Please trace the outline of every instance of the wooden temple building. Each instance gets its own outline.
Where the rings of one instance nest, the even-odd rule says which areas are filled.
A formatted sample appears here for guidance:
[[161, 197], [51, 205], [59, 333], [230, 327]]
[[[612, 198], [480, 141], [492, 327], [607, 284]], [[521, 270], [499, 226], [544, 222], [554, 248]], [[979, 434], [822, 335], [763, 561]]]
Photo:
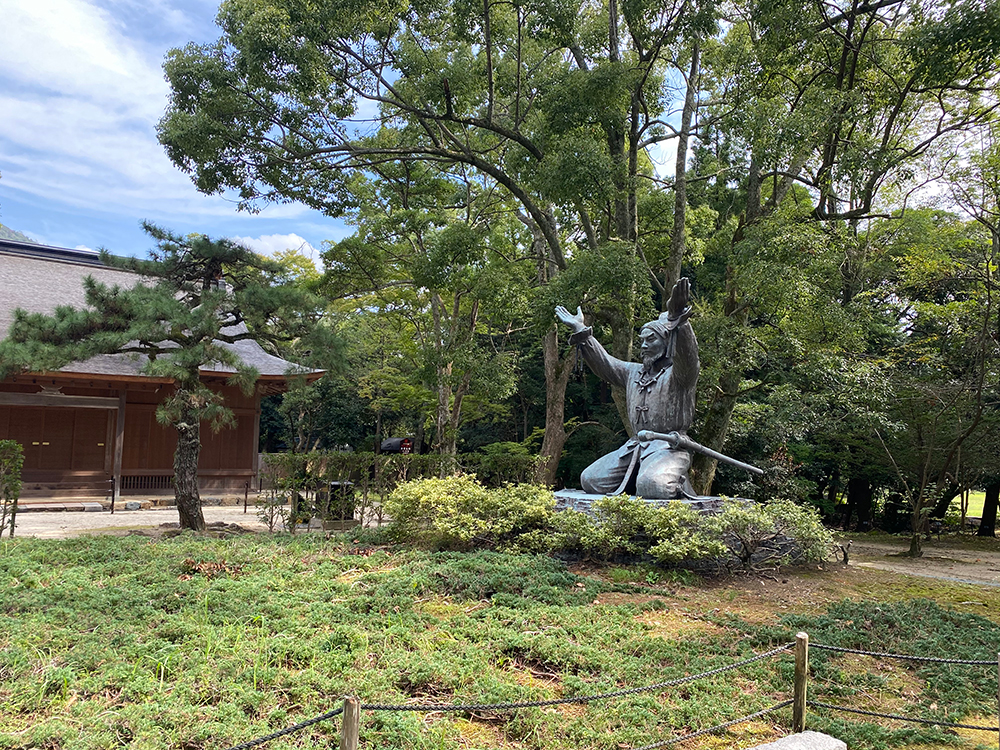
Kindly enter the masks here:
[[[157, 423], [155, 409], [172, 388], [172, 381], [142, 375], [142, 361], [127, 355], [103, 355], [50, 372], [21, 374], [0, 381], [0, 439], [14, 439], [24, 446], [23, 497], [98, 496], [172, 493], [173, 455], [177, 438], [174, 429]], [[237, 419], [234, 427], [214, 432], [203, 423], [199, 473], [202, 492], [243, 495], [246, 485], [254, 486], [257, 467], [261, 396], [285, 390], [288, 373], [301, 368], [266, 352], [256, 341], [246, 340], [228, 346], [260, 373], [254, 392], [249, 396], [226, 382], [231, 372], [202, 370], [203, 381], [221, 394]], [[88, 274], [105, 283], [126, 286], [137, 283], [137, 275], [102, 265], [96, 253], [0, 240], [0, 338], [6, 337], [15, 309], [51, 314], [58, 305], [84, 306], [83, 280]]]

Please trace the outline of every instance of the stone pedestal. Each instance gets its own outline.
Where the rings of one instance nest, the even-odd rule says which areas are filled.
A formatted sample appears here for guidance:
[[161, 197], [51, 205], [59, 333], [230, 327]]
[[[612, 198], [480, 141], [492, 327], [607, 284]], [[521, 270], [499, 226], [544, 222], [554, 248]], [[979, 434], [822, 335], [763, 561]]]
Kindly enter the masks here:
[[807, 731], [790, 735], [773, 742], [751, 748], [748, 750], [847, 750], [847, 744], [841, 740], [836, 739], [828, 735], [812, 731]]
[[[554, 493], [556, 501], [555, 510], [574, 510], [590, 514], [592, 504], [606, 496], [590, 494], [581, 490], [565, 489]], [[656, 506], [664, 506], [671, 502], [680, 502], [702, 512], [712, 513], [720, 511], [723, 500], [719, 497], [704, 497], [696, 499], [682, 498], [674, 500], [642, 498], [648, 504]], [[630, 498], [635, 499], [635, 495], [629, 495]]]

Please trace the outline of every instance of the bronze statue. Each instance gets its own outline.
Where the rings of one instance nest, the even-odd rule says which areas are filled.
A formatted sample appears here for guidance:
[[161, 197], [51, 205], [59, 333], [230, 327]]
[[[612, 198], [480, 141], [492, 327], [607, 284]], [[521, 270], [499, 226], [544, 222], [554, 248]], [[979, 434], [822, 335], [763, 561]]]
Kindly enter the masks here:
[[605, 381], [625, 389], [628, 417], [635, 437], [626, 442], [621, 448], [600, 458], [583, 471], [580, 481], [585, 492], [597, 495], [617, 495], [629, 488], [634, 473], [636, 494], [646, 499], [666, 499], [694, 495], [687, 478], [692, 454], [670, 432], [684, 439], [694, 417], [696, 385], [700, 368], [696, 338], [688, 320], [691, 314], [689, 280], [683, 277], [674, 286], [664, 314], [644, 325], [640, 332], [641, 363], [626, 362], [612, 357], [592, 335], [592, 329], [586, 326], [581, 309], [574, 315], [562, 306], [555, 307], [556, 317], [574, 331], [569, 341], [578, 346], [590, 369]]

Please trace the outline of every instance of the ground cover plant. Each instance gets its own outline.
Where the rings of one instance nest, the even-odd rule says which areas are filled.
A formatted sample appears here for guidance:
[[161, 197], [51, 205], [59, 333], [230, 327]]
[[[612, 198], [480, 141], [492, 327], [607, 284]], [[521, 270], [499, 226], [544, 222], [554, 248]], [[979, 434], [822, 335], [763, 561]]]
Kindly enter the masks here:
[[[918, 593], [938, 598], [950, 590], [958, 610], [907, 602], [915, 591], [877, 572], [835, 568], [786, 578], [711, 580], [647, 565], [575, 568], [545, 556], [376, 548], [321, 536], [239, 535], [221, 539], [183, 535], [170, 539], [90, 537], [58, 541], [14, 538], [0, 544], [0, 749], [78, 750], [118, 747], [208, 749], [228, 747], [334, 708], [346, 693], [377, 703], [499, 702], [564, 697], [649, 684], [725, 665], [789, 640], [798, 628], [811, 628], [814, 641], [869, 643], [873, 631], [884, 650], [941, 648], [964, 655], [1000, 640], [1000, 626], [968, 612], [969, 588], [926, 582]], [[718, 679], [592, 704], [501, 713], [364, 713], [361, 735], [367, 748], [630, 748], [749, 713], [785, 699], [791, 686], [791, 657], [775, 657]], [[919, 694], [901, 696], [898, 710], [936, 710], [941, 717], [990, 709], [995, 683], [938, 668], [896, 669]], [[856, 748], [903, 747], [913, 741], [942, 744], [964, 740], [935, 728], [878, 729], [846, 722], [836, 730]], [[328, 747], [336, 741], [337, 724], [330, 721], [268, 744], [272, 748]], [[781, 716], [741, 726], [741, 746], [778, 737]], [[817, 682], [830, 682], [853, 667], [814, 652]], [[1000, 591], [975, 595], [982, 612], [1000, 612]], [[868, 597], [875, 576], [882, 603], [860, 605], [849, 600]], [[731, 737], [703, 739], [686, 747], [731, 746]], [[924, 624], [942, 629], [938, 643], [920, 641]]]

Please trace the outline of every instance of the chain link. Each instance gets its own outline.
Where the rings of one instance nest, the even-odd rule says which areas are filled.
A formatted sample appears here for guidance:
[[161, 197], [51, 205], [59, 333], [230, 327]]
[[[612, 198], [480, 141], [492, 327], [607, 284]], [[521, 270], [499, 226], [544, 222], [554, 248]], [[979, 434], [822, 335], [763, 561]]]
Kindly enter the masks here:
[[312, 718], [259, 738], [241, 743], [228, 749], [229, 750], [246, 750], [269, 741], [295, 732], [339, 715], [343, 712], [343, 708], [341, 707]]
[[742, 661], [701, 673], [645, 686], [602, 693], [546, 700], [506, 703], [482, 704], [362, 704], [361, 709], [376, 711], [409, 711], [426, 712], [449, 711], [496, 711], [579, 703], [584, 703], [678, 686], [703, 678], [720, 674], [742, 667], [775, 655], [791, 648], [795, 644], [786, 644]]
[[962, 728], [994, 732], [1000, 731], [1000, 727], [988, 727], [947, 722], [938, 720], [923, 719], [851, 708], [815, 701], [811, 701], [807, 704], [811, 707], [818, 707], [882, 718], [953, 728]]
[[850, 653], [875, 657], [892, 658], [935, 663], [947, 663], [973, 665], [987, 665], [996, 666], [997, 662], [993, 660], [971, 660], [953, 659], [937, 657], [918, 656], [880, 652], [875, 652], [820, 644], [810, 643], [810, 648], [845, 653]]
[[793, 700], [789, 699], [773, 706], [743, 717], [692, 733], [666, 740], [653, 743], [636, 748], [633, 750], [655, 750], [653, 749], [680, 743], [697, 737], [716, 732], [729, 727], [752, 720], [793, 704]]

